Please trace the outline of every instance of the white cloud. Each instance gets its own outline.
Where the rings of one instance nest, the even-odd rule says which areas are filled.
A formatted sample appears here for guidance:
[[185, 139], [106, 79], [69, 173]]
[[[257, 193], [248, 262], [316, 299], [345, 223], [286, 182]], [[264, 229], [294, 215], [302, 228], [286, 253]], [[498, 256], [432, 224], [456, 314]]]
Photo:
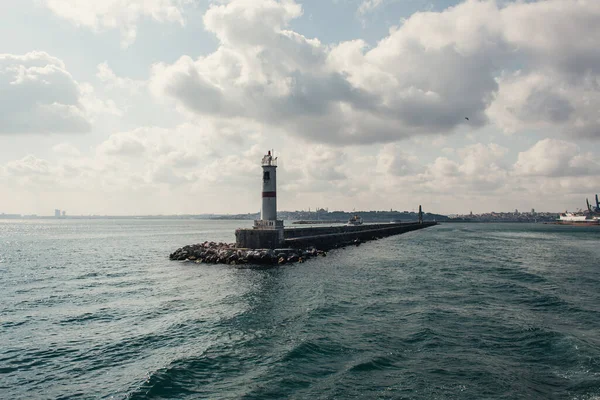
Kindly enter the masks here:
[[[98, 145], [92, 155], [84, 155], [71, 144], [63, 143], [54, 146], [53, 150], [58, 157], [54, 162], [31, 155], [0, 165], [0, 186], [9, 187], [15, 191], [46, 191], [63, 192], [75, 189], [81, 194], [74, 199], [80, 198], [85, 193], [95, 193], [100, 200], [106, 197], [105, 193], [123, 193], [122, 202], [134, 204], [147, 196], [150, 189], [160, 193], [164, 188], [172, 188], [175, 199], [171, 198], [171, 206], [178, 195], [177, 190], [184, 190], [188, 196], [215, 188], [214, 184], [222, 185], [227, 181], [236, 181], [227, 177], [239, 177], [239, 182], [248, 181], [247, 176], [253, 172], [258, 178], [260, 167], [256, 160], [250, 160], [237, 154], [219, 158], [215, 148], [236, 149], [231, 145], [224, 145], [219, 133], [219, 125], [207, 123], [202, 126], [185, 124], [173, 129], [155, 128], [140, 128], [130, 131], [116, 133]], [[77, 203], [65, 199], [66, 207], [71, 209], [82, 208]], [[89, 202], [90, 207], [102, 208], [101, 202]], [[228, 193], [221, 187], [225, 200]], [[241, 142], [239, 150], [246, 150]], [[147, 205], [149, 212], [153, 205]]]
[[144, 154], [146, 151], [146, 145], [139, 136], [138, 133], [143, 130], [140, 129], [135, 131], [115, 134], [112, 135], [98, 147], [98, 151], [102, 154], [120, 156], [138, 156]]
[[[185, 55], [173, 64], [159, 63], [152, 68], [151, 88], [158, 98], [167, 96], [192, 113], [202, 116], [238, 117], [256, 121], [313, 141], [338, 144], [390, 142], [413, 136], [450, 133], [462, 127], [476, 128], [488, 123], [488, 116], [505, 128], [524, 126], [528, 124], [559, 124], [565, 135], [577, 134], [598, 137], [600, 122], [593, 107], [600, 93], [598, 69], [600, 31], [591, 22], [600, 22], [600, 4], [577, 0], [566, 6], [563, 0], [551, 0], [535, 3], [512, 3], [501, 8], [495, 2], [470, 0], [441, 12], [420, 12], [413, 15], [372, 48], [359, 40], [328, 46], [288, 29], [289, 22], [303, 14], [300, 6], [292, 0], [255, 2], [247, 0], [233, 0], [225, 4], [211, 7], [204, 16], [205, 27], [217, 36], [221, 45], [214, 53], [195, 59]], [[554, 41], [543, 38], [528, 27], [540, 26]], [[573, 47], [561, 36], [582, 38]], [[555, 31], [547, 21], [558, 21]], [[585, 77], [577, 78], [577, 71], [586, 71]], [[512, 71], [518, 65], [522, 72], [515, 75]]]
[[62, 61], [43, 52], [32, 52], [24, 55], [0, 54], [0, 109], [2, 113], [0, 120], [0, 133], [39, 133], [62, 132], [88, 132], [91, 128], [89, 118], [84, 107], [84, 95], [80, 86], [66, 69]]
[[[359, 39], [333, 44], [292, 31], [293, 20], [302, 17], [302, 7], [294, 0], [222, 0], [208, 9], [203, 19], [206, 30], [219, 41], [216, 50], [173, 58], [164, 58], [164, 50], [157, 47], [149, 81], [120, 77], [110, 68], [119, 64], [109, 56], [88, 79], [93, 85], [73, 79], [62, 61], [45, 53], [0, 56], [0, 133], [84, 131], [96, 127], [89, 140], [102, 140], [102, 132], [115, 132], [89, 152], [78, 149], [63, 137], [49, 136], [9, 160], [12, 149], [4, 152], [0, 169], [0, 189], [33, 199], [40, 193], [63, 193], [60, 208], [127, 213], [186, 212], [240, 212], [257, 210], [260, 204], [260, 158], [266, 149], [274, 147], [280, 157], [279, 182], [281, 208], [412, 208], [422, 202], [428, 211], [450, 212], [535, 206], [537, 196], [553, 194], [543, 207], [559, 210], [566, 195], [581, 198], [593, 192], [598, 165], [595, 139], [600, 138], [600, 49], [600, 2], [547, 0], [542, 2], [467, 1], [442, 12], [419, 12], [406, 19], [379, 42], [371, 44]], [[60, 16], [96, 31], [116, 28], [123, 32], [125, 45], [143, 18], [183, 23], [183, 1], [129, 1], [130, 10], [115, 0], [101, 3], [47, 1]], [[561, 133], [564, 140], [544, 139], [527, 149], [518, 147], [527, 139], [500, 137], [499, 129], [524, 135], [533, 130], [551, 137]], [[160, 10], [173, 4], [176, 11], [169, 16]], [[381, 6], [384, 2], [370, 0], [367, 7]]]
[[455, 150], [458, 161], [451, 160], [445, 157], [439, 157], [430, 165], [426, 169], [424, 173], [419, 175], [418, 179], [425, 190], [441, 193], [479, 193], [496, 191], [503, 188], [506, 184], [509, 173], [508, 164], [504, 158], [508, 150], [503, 147], [493, 143], [486, 145], [478, 143]]
[[377, 171], [382, 174], [388, 174], [396, 176], [406, 176], [414, 174], [419, 171], [419, 165], [418, 158], [408, 152], [403, 150], [402, 146], [395, 144], [385, 144], [382, 148], [377, 158]]
[[592, 154], [582, 152], [576, 144], [562, 140], [552, 139], [545, 139], [538, 142], [528, 150], [519, 153], [517, 161], [514, 166], [515, 173], [519, 175], [526, 176], [567, 177], [593, 175], [597, 175], [600, 170], [600, 164]]
[[[81, 96], [81, 103], [88, 115], [108, 114], [113, 115], [118, 117], [123, 116], [123, 112], [112, 99], [103, 100], [98, 97], [93, 86], [87, 83], [83, 83], [79, 85]], [[93, 118], [91, 118], [92, 122]]]
[[47, 160], [28, 154], [27, 156], [14, 160], [8, 162], [0, 167], [0, 187], [4, 186], [7, 193], [16, 194], [12, 189], [25, 187], [27, 191], [31, 190], [37, 197], [42, 192], [48, 189], [57, 188], [61, 186], [65, 183], [62, 178], [64, 175], [64, 171], [62, 167], [52, 163]]
[[375, 9], [382, 5], [384, 2], [384, 0], [363, 0], [361, 4], [359, 6], [357, 10], [358, 14], [363, 15], [373, 11]]
[[[520, 154], [514, 165], [506, 148], [495, 144], [477, 144], [451, 149], [446, 157], [440, 156], [427, 163], [412, 153], [426, 149], [426, 145], [408, 148], [394, 144], [372, 147], [366, 154], [363, 147], [338, 148], [291, 139], [276, 152], [281, 161], [278, 175], [281, 209], [303, 209], [318, 206], [349, 210], [381, 208], [410, 209], [423, 202], [427, 210], [439, 212], [489, 211], [504, 203], [509, 207], [536, 207], [530, 199], [555, 193], [587, 195], [593, 193], [595, 181], [588, 176], [600, 167], [590, 154], [584, 153], [570, 142], [545, 139]], [[73, 190], [84, 193], [95, 199], [87, 201], [85, 209], [93, 213], [105, 206], [99, 199], [106, 198], [106, 193], [119, 194], [123, 209], [135, 214], [165, 212], [241, 212], [259, 209], [260, 159], [268, 146], [261, 142], [251, 146], [252, 141], [244, 140], [236, 146], [220, 135], [221, 127], [217, 122], [202, 127], [186, 124], [173, 129], [145, 128], [115, 134], [98, 146], [95, 153], [85, 157], [66, 143], [54, 147], [54, 152], [64, 156], [53, 162], [32, 155], [0, 165], [0, 186], [15, 191], [42, 191], [67, 192]], [[566, 207], [558, 197], [544, 204], [544, 209], [559, 210]], [[74, 211], [82, 206], [66, 199], [63, 207]], [[160, 203], [145, 202], [150, 193], [162, 199]]]
[[508, 149], [493, 143], [486, 145], [479, 143], [457, 151], [462, 161], [462, 164], [458, 170], [468, 176], [485, 176], [498, 171], [506, 170], [506, 163], [503, 162], [504, 157], [507, 153]]
[[97, 66], [97, 71], [96, 76], [100, 81], [104, 83], [106, 88], [109, 89], [115, 88], [120, 89], [126, 89], [134, 93], [136, 93], [142, 89], [146, 87], [146, 82], [141, 80], [136, 80], [128, 78], [118, 77], [114, 72], [109, 66], [107, 62], [103, 62]]
[[212, 5], [206, 13], [203, 19], [206, 29], [215, 34], [223, 45], [235, 47], [240, 46], [263, 46], [267, 40], [278, 40], [273, 32], [282, 32], [292, 19], [302, 16], [302, 8], [293, 0], [264, 0], [260, 1], [250, 0], [233, 0], [224, 5]]
[[127, 165], [127, 170], [139, 180], [149, 184], [159, 183], [168, 184], [194, 183], [196, 187], [203, 187], [208, 182], [223, 185], [241, 184], [246, 185], [248, 175], [259, 171], [258, 162], [245, 154], [249, 146], [246, 139], [231, 135], [231, 131], [247, 132], [257, 128], [252, 126], [243, 127], [234, 121], [227, 122], [206, 120], [195, 124], [183, 124], [172, 129], [153, 127], [146, 127], [113, 134], [96, 148], [96, 159], [102, 164], [118, 162]]
[[61, 143], [52, 147], [53, 152], [54, 152], [59, 155], [70, 157], [77, 157], [81, 155], [81, 152], [76, 147], [71, 144], [67, 143]]
[[137, 26], [141, 17], [150, 18], [159, 22], [168, 22], [184, 24], [183, 7], [190, 0], [111, 0], [91, 1], [69, 0], [43, 0], [45, 5], [54, 13], [60, 17], [70, 21], [78, 26], [83, 26], [96, 31], [101, 31], [109, 29], [119, 29], [121, 33], [121, 45], [126, 48], [135, 41], [137, 34]]
[[600, 137], [600, 115], [597, 111], [597, 106], [600, 102], [600, 76], [587, 75], [587, 77], [574, 79], [563, 78], [555, 72], [533, 72], [524, 75], [518, 72], [511, 75], [498, 78], [499, 88], [494, 100], [487, 112], [491, 119], [500, 127], [509, 132], [515, 132], [530, 128], [538, 129], [559, 128], [568, 136], [575, 136], [595, 138]]
[[589, 72], [596, 74], [600, 71], [600, 50], [597, 45], [600, 35], [600, 2], [585, 0], [548, 0], [532, 2], [511, 2], [499, 13], [503, 26], [503, 35], [506, 41], [511, 44], [514, 56], [525, 59], [527, 63], [534, 67], [543, 69], [549, 67], [561, 73], [582, 78]]
[[[344, 151], [328, 146], [318, 145], [312, 146], [308, 152], [299, 152], [291, 158], [286, 159], [286, 169], [290, 170], [292, 173], [296, 172], [298, 177], [302, 177], [303, 181], [296, 180], [295, 183], [304, 187], [304, 190], [312, 190], [323, 185], [331, 185], [347, 179], [345, 166], [347, 163], [347, 156]], [[288, 154], [290, 149], [286, 149]]]
[[7, 163], [5, 167], [5, 172], [12, 176], [45, 176], [50, 174], [51, 170], [49, 163], [45, 160], [39, 159], [32, 155], [28, 155], [21, 159], [13, 161]]

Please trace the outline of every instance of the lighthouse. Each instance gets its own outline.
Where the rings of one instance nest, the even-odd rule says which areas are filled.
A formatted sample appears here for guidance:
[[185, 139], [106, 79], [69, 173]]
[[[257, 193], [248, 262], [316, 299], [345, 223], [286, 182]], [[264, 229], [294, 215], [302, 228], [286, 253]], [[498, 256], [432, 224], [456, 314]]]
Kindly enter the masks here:
[[261, 214], [260, 219], [254, 221], [254, 226], [250, 229], [236, 229], [236, 247], [241, 248], [264, 249], [275, 249], [280, 247], [284, 239], [284, 227], [283, 220], [277, 220], [277, 194], [276, 183], [277, 157], [274, 157], [271, 151], [263, 156], [261, 163], [262, 169], [262, 190], [261, 194], [262, 202]]
[[261, 221], [277, 221], [277, 204], [276, 181], [277, 158], [272, 155], [270, 150], [268, 153], [262, 158], [262, 168], [263, 172], [262, 177], [262, 198]]

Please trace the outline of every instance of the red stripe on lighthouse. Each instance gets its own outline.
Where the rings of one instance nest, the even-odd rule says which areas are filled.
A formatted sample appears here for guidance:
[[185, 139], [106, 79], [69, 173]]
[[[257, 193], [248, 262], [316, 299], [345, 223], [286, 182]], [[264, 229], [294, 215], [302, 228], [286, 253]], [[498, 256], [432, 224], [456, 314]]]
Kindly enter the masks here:
[[276, 192], [274, 191], [270, 191], [272, 192], [262, 192], [262, 196], [263, 198], [267, 198], [272, 197], [272, 198], [276, 197]]

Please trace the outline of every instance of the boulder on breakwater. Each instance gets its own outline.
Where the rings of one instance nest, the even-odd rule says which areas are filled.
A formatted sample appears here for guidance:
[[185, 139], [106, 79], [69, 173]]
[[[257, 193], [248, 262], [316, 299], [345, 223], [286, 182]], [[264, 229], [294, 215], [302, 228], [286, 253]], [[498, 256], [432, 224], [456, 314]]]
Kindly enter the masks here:
[[287, 263], [302, 262], [312, 257], [322, 256], [326, 256], [326, 252], [314, 248], [302, 249], [252, 249], [236, 248], [234, 244], [210, 242], [204, 242], [204, 243], [189, 245], [178, 249], [169, 256], [170, 260], [186, 261], [198, 263], [239, 265], [249, 264], [264, 265], [279, 265]]

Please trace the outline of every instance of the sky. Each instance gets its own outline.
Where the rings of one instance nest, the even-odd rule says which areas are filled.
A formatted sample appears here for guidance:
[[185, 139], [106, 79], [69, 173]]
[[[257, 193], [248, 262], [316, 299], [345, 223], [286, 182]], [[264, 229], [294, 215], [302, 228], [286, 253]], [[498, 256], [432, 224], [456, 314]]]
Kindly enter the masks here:
[[421, 203], [425, 211], [443, 214], [498, 211], [559, 211], [581, 209], [600, 187], [600, 0], [483, 1], [479, 0], [153, 0], [1, 0], [0, 5], [0, 213], [52, 215], [56, 207], [72, 215], [131, 215], [259, 212], [262, 156], [271, 148], [278, 157], [278, 209], [292, 211], [320, 207], [332, 210], [416, 210]]

